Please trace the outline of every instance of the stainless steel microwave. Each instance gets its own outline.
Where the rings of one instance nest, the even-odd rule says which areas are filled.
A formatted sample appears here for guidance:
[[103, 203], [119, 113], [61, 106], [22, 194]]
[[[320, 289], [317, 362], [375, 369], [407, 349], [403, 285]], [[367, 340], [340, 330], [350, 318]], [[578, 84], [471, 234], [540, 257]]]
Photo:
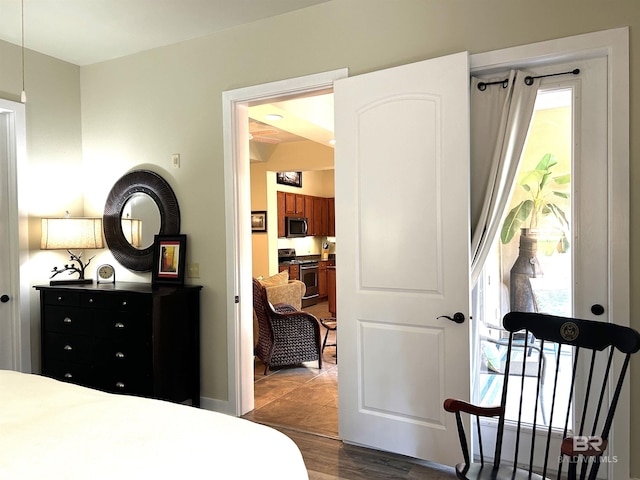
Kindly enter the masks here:
[[298, 237], [303, 237], [307, 236], [308, 228], [308, 222], [306, 218], [300, 217], [285, 217], [285, 233], [287, 238]]

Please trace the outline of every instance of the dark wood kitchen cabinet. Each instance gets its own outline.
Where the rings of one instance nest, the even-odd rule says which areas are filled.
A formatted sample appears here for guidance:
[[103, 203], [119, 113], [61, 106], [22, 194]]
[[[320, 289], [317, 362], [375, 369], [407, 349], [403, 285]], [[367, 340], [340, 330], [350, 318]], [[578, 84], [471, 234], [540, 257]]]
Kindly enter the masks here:
[[286, 264], [282, 265], [279, 265], [278, 270], [280, 272], [284, 271], [288, 271], [290, 280], [300, 280], [300, 275], [299, 264]]
[[327, 298], [328, 294], [328, 267], [336, 265], [334, 260], [322, 260], [318, 262], [318, 293], [320, 299]]
[[285, 192], [285, 214], [289, 216], [304, 217], [304, 208], [305, 196], [301, 194], [296, 194], [288, 192]]
[[277, 215], [278, 237], [282, 238], [286, 236], [285, 219], [286, 216], [306, 217], [308, 221], [308, 236], [335, 236], [335, 199], [278, 191], [277, 194]]
[[199, 406], [200, 390], [199, 319], [200, 313], [199, 298], [201, 286], [168, 287], [153, 287], [147, 284], [119, 282], [115, 284], [47, 286], [35, 286], [40, 293], [41, 313], [41, 358], [43, 374], [58, 379], [110, 392], [131, 394], [179, 402], [191, 400], [193, 406]]

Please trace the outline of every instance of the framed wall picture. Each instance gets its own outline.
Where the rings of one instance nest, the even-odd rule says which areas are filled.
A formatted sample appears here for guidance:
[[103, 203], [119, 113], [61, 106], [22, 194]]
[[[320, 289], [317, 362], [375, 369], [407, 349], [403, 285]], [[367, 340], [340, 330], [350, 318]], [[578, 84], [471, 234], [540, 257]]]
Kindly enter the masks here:
[[277, 183], [280, 184], [302, 188], [302, 172], [277, 172], [276, 177]]
[[152, 279], [152, 285], [161, 284], [183, 285], [185, 276], [186, 252], [186, 235], [155, 235], [154, 243]]
[[255, 233], [267, 232], [267, 211], [251, 211], [251, 222], [252, 232]]

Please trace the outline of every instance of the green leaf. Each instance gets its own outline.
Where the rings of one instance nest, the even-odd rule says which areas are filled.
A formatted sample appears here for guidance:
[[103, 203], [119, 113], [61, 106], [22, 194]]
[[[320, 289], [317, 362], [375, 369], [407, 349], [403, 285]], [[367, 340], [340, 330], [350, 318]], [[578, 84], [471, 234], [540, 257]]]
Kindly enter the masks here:
[[569, 223], [563, 210], [560, 208], [555, 204], [549, 203], [548, 206], [550, 208], [558, 222], [563, 227], [568, 229], [569, 227]]
[[517, 231], [521, 228], [521, 226], [528, 218], [533, 208], [533, 200], [525, 200], [512, 209], [507, 216], [504, 222], [500, 237], [503, 244], [509, 243], [512, 239]]
[[543, 171], [547, 171], [558, 163], [556, 159], [555, 155], [548, 153], [546, 154], [545, 154], [536, 167], [535, 170]]
[[571, 180], [571, 174], [566, 174], [558, 176], [557, 176], [553, 178], [554, 182], [562, 185], [569, 184]]

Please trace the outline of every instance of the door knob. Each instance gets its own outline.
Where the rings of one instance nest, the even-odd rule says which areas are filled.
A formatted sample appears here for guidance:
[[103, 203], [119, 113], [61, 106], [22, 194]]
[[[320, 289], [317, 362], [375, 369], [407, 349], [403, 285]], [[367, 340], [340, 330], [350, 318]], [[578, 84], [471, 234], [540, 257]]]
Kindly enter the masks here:
[[5, 303], [7, 303], [10, 299], [10, 297], [8, 295], [4, 294], [1, 296], [0, 297], [0, 302]]
[[453, 318], [449, 316], [444, 315], [436, 317], [439, 319], [442, 318], [445, 318], [456, 323], [460, 324], [464, 323], [465, 319], [465, 315], [464, 314], [460, 312], [456, 312], [453, 316]]
[[595, 304], [591, 306], [591, 312], [595, 315], [602, 315], [604, 312], [604, 308], [602, 305], [598, 304]]

